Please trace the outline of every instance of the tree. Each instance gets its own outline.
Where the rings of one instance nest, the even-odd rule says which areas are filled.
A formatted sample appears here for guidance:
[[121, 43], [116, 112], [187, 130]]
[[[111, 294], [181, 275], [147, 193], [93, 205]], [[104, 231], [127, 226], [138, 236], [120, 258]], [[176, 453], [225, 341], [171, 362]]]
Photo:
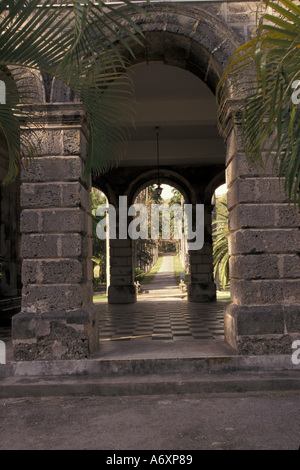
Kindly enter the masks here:
[[103, 193], [92, 187], [91, 195], [92, 207], [92, 237], [93, 255], [92, 260], [94, 264], [94, 269], [96, 266], [99, 270], [99, 280], [102, 284], [106, 282], [106, 259], [107, 261], [106, 252], [106, 240], [101, 239], [97, 236], [96, 232], [96, 228], [98, 223], [101, 219], [101, 217], [97, 217], [96, 213], [98, 206], [102, 204], [106, 204], [106, 199]]
[[225, 288], [229, 281], [229, 261], [228, 240], [229, 236], [228, 221], [228, 217], [227, 202], [224, 198], [220, 198], [216, 204], [216, 219], [213, 223], [213, 251], [214, 273], [215, 277], [218, 271], [219, 279], [223, 289]]
[[89, 144], [85, 172], [86, 177], [91, 171], [98, 173], [112, 164], [112, 160], [123, 155], [128, 131], [124, 127], [124, 120], [131, 119], [133, 95], [129, 79], [124, 73], [127, 64], [115, 44], [120, 44], [133, 55], [125, 36], [140, 43], [141, 31], [131, 18], [132, 12], [144, 12], [139, 5], [128, 0], [121, 1], [132, 8], [124, 14], [123, 9], [104, 1], [78, 0], [59, 2], [55, 0], [44, 1], [38, 0], [7, 0], [0, 3], [0, 77], [6, 86], [6, 103], [0, 105], [0, 127], [5, 136], [9, 152], [9, 171], [5, 183], [15, 178], [21, 166], [26, 164], [39, 153], [38, 144], [30, 126], [34, 123], [34, 105], [40, 102], [34, 85], [37, 71], [56, 77], [72, 89], [85, 110], [89, 127]]
[[[140, 268], [145, 269], [146, 265], [149, 269], [154, 264], [154, 260], [153, 253], [157, 244], [156, 242], [150, 238], [144, 239], [139, 238], [135, 242], [136, 258], [136, 262]], [[148, 217], [148, 232], [152, 231], [151, 230], [151, 204], [161, 204], [162, 198], [157, 192], [154, 185], [150, 185], [139, 193], [139, 194], [135, 201], [136, 203], [140, 203], [145, 205], [147, 209]], [[140, 274], [137, 270], [136, 274], [139, 275]], [[141, 280], [136, 277], [135, 281], [136, 280]]]
[[271, 11], [266, 10], [259, 20], [256, 31], [251, 40], [239, 48], [232, 57], [218, 86], [217, 93], [219, 104], [219, 121], [221, 128], [226, 134], [227, 122], [226, 109], [230, 104], [231, 98], [233, 110], [232, 116], [234, 124], [241, 124], [242, 130], [241, 137], [248, 159], [252, 163], [264, 166], [266, 160], [272, 156], [274, 165], [278, 167], [278, 175], [284, 178], [285, 188], [288, 198], [300, 207], [300, 194], [299, 190], [300, 180], [300, 75], [300, 3], [292, 0], [280, 0], [276, 3], [267, 0], [263, 2]]
[[172, 188], [172, 194], [173, 194], [171, 198], [169, 203], [170, 205], [177, 204], [181, 205], [181, 195], [180, 191], [174, 188]]

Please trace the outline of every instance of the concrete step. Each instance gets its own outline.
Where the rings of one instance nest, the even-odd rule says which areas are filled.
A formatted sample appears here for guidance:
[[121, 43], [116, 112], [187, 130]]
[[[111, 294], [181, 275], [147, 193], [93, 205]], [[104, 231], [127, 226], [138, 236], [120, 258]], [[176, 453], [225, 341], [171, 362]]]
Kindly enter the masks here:
[[117, 377], [129, 375], [131, 376], [152, 375], [193, 374], [245, 372], [266, 372], [297, 371], [300, 375], [300, 364], [297, 365], [293, 364], [291, 355], [244, 356], [232, 355], [234, 356], [216, 356], [167, 358], [121, 359], [102, 359], [100, 357], [78, 360], [51, 360], [29, 361], [10, 361], [5, 365], [0, 366], [0, 377], [13, 376], [40, 376], [81, 376]]
[[96, 359], [57, 361], [10, 362], [0, 366], [0, 398], [10, 397], [60, 395], [120, 395], [196, 393], [217, 393], [300, 390], [300, 365], [293, 365], [290, 356], [227, 356], [225, 357], [205, 357], [201, 358], [104, 360]]
[[300, 374], [293, 371], [266, 373], [259, 372], [255, 373], [245, 372], [226, 374], [208, 374], [190, 375], [186, 374], [156, 375], [126, 376], [116, 377], [75, 376], [13, 377], [8, 377], [1, 380], [0, 393], [0, 398], [37, 397], [46, 396], [127, 396], [161, 394], [206, 394], [289, 391], [300, 391]]

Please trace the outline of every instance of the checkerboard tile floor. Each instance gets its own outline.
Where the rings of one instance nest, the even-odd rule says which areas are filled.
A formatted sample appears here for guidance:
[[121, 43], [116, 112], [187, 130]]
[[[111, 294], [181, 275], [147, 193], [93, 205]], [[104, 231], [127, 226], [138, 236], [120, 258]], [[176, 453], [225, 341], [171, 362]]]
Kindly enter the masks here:
[[[222, 302], [198, 304], [190, 303], [186, 301], [176, 301], [164, 302], [153, 301], [149, 302], [137, 302], [136, 304], [124, 305], [114, 305], [103, 303], [99, 307], [99, 331], [100, 341], [117, 340], [115, 341], [131, 340], [138, 337], [142, 337], [151, 341], [174, 340], [174, 341], [182, 339], [189, 340], [224, 340], [224, 311], [226, 302]], [[11, 327], [0, 327], [0, 339], [6, 343], [11, 340]]]
[[140, 337], [149, 338], [149, 340], [176, 340], [180, 339], [201, 340], [224, 340], [224, 314], [225, 302], [219, 302], [208, 304], [192, 304], [186, 301], [177, 302], [173, 301], [161, 303], [153, 302], [142, 302], [130, 305], [117, 305], [103, 304], [100, 308], [99, 329], [100, 327], [100, 341], [115, 340], [128, 340]]

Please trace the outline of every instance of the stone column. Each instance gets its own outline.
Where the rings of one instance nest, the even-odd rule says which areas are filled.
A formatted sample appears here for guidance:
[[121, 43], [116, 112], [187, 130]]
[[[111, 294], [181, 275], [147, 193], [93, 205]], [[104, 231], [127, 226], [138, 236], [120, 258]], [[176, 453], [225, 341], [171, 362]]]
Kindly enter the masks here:
[[[116, 211], [116, 238], [110, 238], [109, 243], [110, 265], [110, 280], [108, 290], [108, 303], [117, 304], [123, 303], [126, 304], [136, 302], [136, 289], [134, 285], [134, 277], [133, 240], [130, 239], [128, 233], [128, 226], [132, 218], [127, 217], [128, 211], [128, 203], [126, 207], [122, 207], [122, 202], [119, 206], [119, 199], [116, 197], [115, 207]], [[120, 221], [120, 214], [125, 222], [122, 225], [122, 233], [121, 233], [119, 221]]]
[[214, 282], [213, 270], [212, 241], [212, 221], [211, 214], [213, 206], [204, 205], [204, 244], [202, 249], [189, 251], [190, 273], [190, 282], [188, 286], [188, 300], [192, 302], [210, 302], [216, 300], [216, 286]]
[[225, 339], [240, 354], [292, 354], [292, 342], [300, 337], [300, 232], [299, 228], [300, 220], [299, 212], [294, 213], [288, 204], [278, 178], [272, 167], [272, 161], [268, 162], [264, 172], [249, 165], [233, 133], [228, 141], [227, 160], [227, 176], [230, 238], [229, 240], [231, 287], [232, 302], [226, 310], [225, 323]]
[[55, 105], [39, 107], [40, 116], [45, 129], [36, 131], [41, 140], [40, 156], [35, 160], [28, 170], [22, 172], [21, 199], [21, 256], [23, 260], [22, 267], [22, 308], [20, 313], [13, 318], [13, 344], [15, 360], [60, 359], [80, 359], [89, 356], [98, 346], [98, 315], [93, 305], [92, 264], [90, 259], [92, 254], [89, 184], [82, 180], [83, 166], [87, 145], [86, 132], [83, 113], [77, 105], [66, 105], [62, 108]]

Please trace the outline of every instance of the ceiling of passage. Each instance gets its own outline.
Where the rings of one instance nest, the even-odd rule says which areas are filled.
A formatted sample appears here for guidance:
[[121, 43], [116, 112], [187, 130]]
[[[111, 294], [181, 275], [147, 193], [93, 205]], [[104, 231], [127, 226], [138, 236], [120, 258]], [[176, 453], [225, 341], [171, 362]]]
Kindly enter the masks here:
[[215, 97], [209, 88], [197, 77], [191, 73], [181, 68], [151, 61], [148, 65], [144, 63], [131, 67], [130, 72], [134, 85], [137, 104], [136, 129], [131, 131], [131, 136], [126, 157], [121, 161], [119, 166], [155, 166], [157, 161], [156, 154], [156, 134], [155, 127], [159, 126], [160, 165], [164, 166], [169, 165], [201, 165], [224, 164], [225, 160], [225, 148], [217, 129], [217, 108]]

